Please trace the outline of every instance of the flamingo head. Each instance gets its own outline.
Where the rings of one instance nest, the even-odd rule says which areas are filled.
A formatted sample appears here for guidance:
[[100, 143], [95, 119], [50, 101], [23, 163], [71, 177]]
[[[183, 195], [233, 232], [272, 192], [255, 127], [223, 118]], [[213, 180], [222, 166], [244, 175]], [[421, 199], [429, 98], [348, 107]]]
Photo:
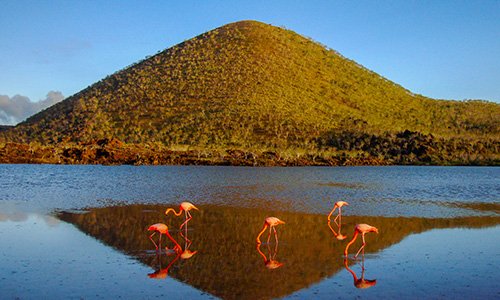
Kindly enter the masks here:
[[180, 256], [182, 260], [183, 259], [188, 259], [195, 255], [198, 251], [194, 251], [186, 250], [182, 252]]
[[359, 279], [355, 284], [355, 287], [360, 289], [364, 289], [369, 288], [376, 285], [377, 281], [376, 279], [372, 280]]
[[284, 263], [279, 262], [275, 260], [269, 260], [265, 262], [265, 264], [266, 268], [271, 269], [276, 269], [282, 266]]
[[336, 236], [337, 240], [342, 240], [346, 239], [347, 236], [346, 236], [342, 234], [339, 234]]

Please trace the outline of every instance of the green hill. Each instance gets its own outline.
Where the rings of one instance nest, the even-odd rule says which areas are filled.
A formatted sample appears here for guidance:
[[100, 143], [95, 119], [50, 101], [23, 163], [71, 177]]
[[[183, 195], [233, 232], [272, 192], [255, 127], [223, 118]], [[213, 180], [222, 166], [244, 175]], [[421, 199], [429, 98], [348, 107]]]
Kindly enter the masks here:
[[246, 151], [267, 150], [295, 153], [303, 151], [338, 153], [342, 151], [387, 159], [410, 154], [420, 157], [424, 151], [427, 156], [440, 155], [439, 161], [463, 159], [498, 161], [500, 105], [483, 101], [438, 101], [415, 94], [348, 59], [336, 52], [291, 31], [254, 21], [242, 21], [220, 27], [161, 52], [113, 74], [59, 103], [33, 116], [14, 128], [2, 133], [6, 141], [52, 145], [86, 143], [105, 138], [113, 138], [129, 144], [154, 143], [170, 149], [240, 149]]

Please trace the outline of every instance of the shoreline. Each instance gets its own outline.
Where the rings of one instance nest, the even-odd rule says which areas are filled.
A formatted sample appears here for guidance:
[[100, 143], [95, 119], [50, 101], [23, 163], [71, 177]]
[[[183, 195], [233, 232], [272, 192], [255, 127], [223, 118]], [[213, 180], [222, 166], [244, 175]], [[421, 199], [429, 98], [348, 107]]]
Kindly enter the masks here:
[[106, 139], [87, 144], [42, 145], [38, 144], [6, 143], [0, 146], [0, 164], [52, 164], [75, 165], [194, 165], [221, 166], [253, 166], [257, 167], [268, 166], [279, 166], [283, 167], [294, 166], [377, 166], [403, 165], [440, 166], [500, 166], [500, 160], [494, 159], [443, 159], [429, 160], [423, 161], [411, 154], [407, 155], [401, 155], [397, 158], [385, 157], [374, 157], [365, 152], [349, 152], [345, 151], [331, 152], [321, 151], [315, 152], [267, 150], [254, 151], [235, 149], [216, 150], [212, 149], [186, 149], [176, 150], [167, 148], [163, 146], [151, 145], [126, 144], [114, 139]]

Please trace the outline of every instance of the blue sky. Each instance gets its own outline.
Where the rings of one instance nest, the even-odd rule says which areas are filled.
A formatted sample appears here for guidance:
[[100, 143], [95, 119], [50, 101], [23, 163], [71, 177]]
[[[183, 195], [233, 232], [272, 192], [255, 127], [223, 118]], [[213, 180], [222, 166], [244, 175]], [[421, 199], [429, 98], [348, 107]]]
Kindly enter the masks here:
[[288, 28], [324, 44], [370, 69], [416, 93], [439, 99], [484, 99], [500, 103], [500, 1], [247, 1], [84, 1], [2, 0], [0, 6], [0, 95], [11, 97], [18, 95], [26, 96], [33, 101], [45, 100], [49, 91], [59, 91], [65, 96], [70, 96], [91, 84], [145, 57], [209, 30], [234, 21], [252, 19]]

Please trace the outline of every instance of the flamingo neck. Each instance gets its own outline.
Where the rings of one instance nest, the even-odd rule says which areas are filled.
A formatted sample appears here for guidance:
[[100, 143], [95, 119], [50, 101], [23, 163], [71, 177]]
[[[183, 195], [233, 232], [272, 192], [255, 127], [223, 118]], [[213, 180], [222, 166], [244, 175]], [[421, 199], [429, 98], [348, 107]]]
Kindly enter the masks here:
[[348, 249], [355, 241], [356, 240], [359, 233], [360, 232], [356, 231], [355, 230], [354, 235], [352, 239], [347, 245], [344, 252], [344, 254], [347, 258], [348, 253]]
[[182, 249], [182, 248], [177, 242], [168, 232], [168, 230], [165, 234], [169, 237], [168, 238], [177, 246], [173, 248]]
[[260, 237], [264, 232], [267, 228], [268, 227], [267, 223], [264, 223], [264, 225], [261, 231], [258, 235], [256, 239], [257, 243], [261, 244], [259, 243], [261, 243], [260, 238]]
[[338, 237], [339, 233], [338, 235], [332, 227], [330, 223], [331, 222], [328, 222], [328, 226], [330, 230], [331, 230], [335, 237]]
[[334, 206], [334, 207], [329, 214], [327, 219], [328, 219], [329, 222], [331, 218], [331, 216], [336, 209], [337, 207], [338, 206]]
[[347, 260], [347, 258], [345, 258], [344, 261], [344, 265], [345, 267], [351, 274], [353, 277], [354, 283], [355, 285], [358, 280], [357, 276], [353, 270], [349, 268]]
[[265, 254], [261, 251], [260, 247], [260, 243], [259, 243], [256, 248], [257, 248], [258, 253], [263, 257], [264, 263], [267, 263], [268, 260]]
[[174, 210], [176, 209], [170, 208], [168, 208], [165, 214], [167, 215], [168, 213], [172, 211], [176, 216], [180, 216], [182, 212], [182, 208], [181, 210], [180, 208], [178, 213]]

